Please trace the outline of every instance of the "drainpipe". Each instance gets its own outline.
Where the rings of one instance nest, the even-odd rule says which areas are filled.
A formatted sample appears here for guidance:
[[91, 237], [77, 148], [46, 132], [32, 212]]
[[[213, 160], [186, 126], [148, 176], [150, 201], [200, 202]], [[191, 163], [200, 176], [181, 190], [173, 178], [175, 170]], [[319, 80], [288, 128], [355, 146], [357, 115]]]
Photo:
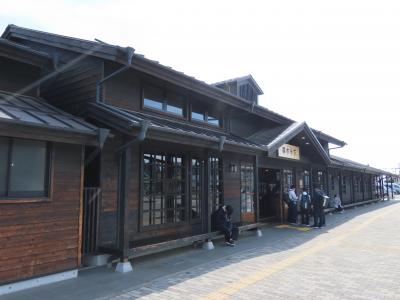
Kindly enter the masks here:
[[150, 120], [142, 120], [141, 125], [140, 131], [137, 136], [132, 140], [123, 145], [114, 152], [119, 153], [120, 153], [124, 151], [125, 149], [129, 148], [133, 144], [142, 142], [146, 137], [149, 125], [150, 125]]
[[226, 140], [226, 136], [220, 136], [218, 148], [219, 152], [222, 152], [223, 150], [224, 144]]
[[127, 47], [127, 60], [126, 65], [117, 70], [101, 80], [97, 82], [96, 87], [96, 103], [103, 102], [105, 102], [104, 101], [101, 96], [101, 94], [102, 84], [109, 79], [130, 68], [132, 63], [132, 59], [135, 51], [135, 49], [130, 47]]

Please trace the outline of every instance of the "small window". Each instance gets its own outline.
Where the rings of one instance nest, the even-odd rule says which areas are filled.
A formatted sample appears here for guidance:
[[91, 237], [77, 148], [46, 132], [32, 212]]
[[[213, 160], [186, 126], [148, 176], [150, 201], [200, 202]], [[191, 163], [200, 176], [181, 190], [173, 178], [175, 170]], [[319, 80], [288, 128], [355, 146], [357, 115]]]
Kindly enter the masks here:
[[2, 137], [0, 141], [0, 196], [7, 197], [41, 197], [48, 196], [49, 157], [49, 148], [47, 142], [21, 139], [6, 138]]
[[185, 100], [183, 96], [176, 93], [170, 92], [166, 92], [163, 89], [152, 86], [145, 85], [144, 88], [144, 96], [143, 105], [144, 107], [161, 111], [180, 116], [184, 116], [184, 106]]
[[220, 118], [219, 118], [217, 113], [211, 112], [210, 111], [207, 107], [198, 106], [193, 104], [192, 109], [191, 116], [191, 120], [204, 122], [211, 125], [216, 126], [221, 126]]
[[194, 112], [192, 110], [192, 112], [191, 116], [192, 120], [200, 121], [204, 121], [205, 119], [205, 115], [204, 113]]

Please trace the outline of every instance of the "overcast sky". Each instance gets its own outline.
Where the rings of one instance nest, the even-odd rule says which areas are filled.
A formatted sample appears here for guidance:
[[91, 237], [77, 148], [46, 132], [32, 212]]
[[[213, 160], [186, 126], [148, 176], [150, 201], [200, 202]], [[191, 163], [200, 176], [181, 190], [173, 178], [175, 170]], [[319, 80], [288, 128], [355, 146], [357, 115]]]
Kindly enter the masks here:
[[400, 5], [400, 1], [369, 0], [357, 1], [346, 0], [326, 1], [285, 0], [275, 1], [208, 1], [152, 1], [112, 0], [36, 1], [0, 0], [0, 30], [4, 30], [8, 23], [45, 31], [92, 40], [96, 38], [114, 44], [134, 47], [137, 52], [209, 83], [240, 76], [252, 74], [265, 93], [259, 99], [261, 105], [298, 121], [306, 121], [310, 126], [347, 142], [347, 146], [331, 153], [381, 168], [400, 167]]

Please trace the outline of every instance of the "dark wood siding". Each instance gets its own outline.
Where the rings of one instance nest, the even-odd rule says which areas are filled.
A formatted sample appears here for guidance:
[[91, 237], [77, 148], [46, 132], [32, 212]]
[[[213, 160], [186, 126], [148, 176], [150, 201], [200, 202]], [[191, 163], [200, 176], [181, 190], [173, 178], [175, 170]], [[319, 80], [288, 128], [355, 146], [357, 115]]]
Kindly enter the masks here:
[[82, 147], [64, 144], [55, 144], [53, 153], [52, 190], [49, 202], [10, 204], [0, 204], [0, 242], [1, 246], [0, 253], [0, 283], [14, 281], [51, 273], [77, 268], [80, 262], [80, 210], [82, 173], [81, 169], [82, 155]]
[[[234, 211], [232, 217], [233, 222], [241, 222], [241, 192], [240, 190], [241, 186], [241, 182], [240, 165], [242, 162], [253, 163], [253, 157], [249, 156], [226, 153], [223, 155], [224, 173], [224, 205], [231, 205]], [[237, 172], [229, 172], [229, 166], [230, 164], [237, 166]]]
[[0, 57], [0, 90], [1, 90], [13, 93], [18, 93], [32, 96], [36, 96], [37, 88], [31, 89], [27, 88], [35, 81], [39, 78], [41, 69], [39, 68], [11, 60], [6, 58]]
[[42, 97], [46, 98], [50, 103], [64, 110], [74, 114], [81, 115], [85, 112], [85, 102], [95, 102], [96, 98], [96, 83], [102, 78], [103, 70], [103, 63], [93, 58], [86, 58], [78, 63], [73, 64], [54, 78], [45, 83], [42, 88]]
[[[142, 97], [141, 94], [141, 87], [140, 80], [139, 76], [137, 72], [133, 70], [127, 70], [108, 80], [104, 84], [104, 98], [106, 103], [112, 105], [126, 109], [136, 111], [140, 111]], [[105, 63], [105, 76], [107, 76], [122, 66], [120, 65]]]

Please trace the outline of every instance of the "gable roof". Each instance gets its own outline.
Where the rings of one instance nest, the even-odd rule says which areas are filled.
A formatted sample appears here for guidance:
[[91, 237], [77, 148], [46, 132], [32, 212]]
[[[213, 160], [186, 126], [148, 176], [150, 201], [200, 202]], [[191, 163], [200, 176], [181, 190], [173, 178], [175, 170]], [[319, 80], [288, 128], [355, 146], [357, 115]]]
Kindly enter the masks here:
[[[167, 66], [161, 64], [157, 61], [149, 59], [143, 55], [135, 53], [131, 62], [131, 67], [136, 70], [155, 76], [166, 81], [222, 102], [240, 109], [267, 119], [282, 125], [292, 124], [294, 120], [266, 108], [257, 104], [249, 104], [249, 101], [226, 91]], [[83, 54], [84, 55], [93, 56], [123, 64], [127, 64], [127, 54], [129, 47], [124, 47], [55, 34], [21, 27], [11, 24], [10, 23], [2, 34], [2, 38], [9, 39], [15, 38], [27, 40]], [[344, 142], [334, 138], [319, 131], [314, 131], [320, 138], [337, 145], [344, 146]], [[254, 82], [261, 92], [263, 92], [251, 75], [243, 76], [231, 80], [240, 79], [248, 79]]]
[[272, 129], [266, 130], [265, 129], [255, 133], [247, 138], [251, 141], [260, 143], [265, 148], [268, 153], [268, 155], [272, 155], [282, 145], [287, 143], [302, 131], [307, 135], [317, 151], [326, 163], [330, 165], [330, 160], [329, 155], [324, 149], [308, 125], [304, 122], [295, 122], [288, 126], [283, 126]]
[[1, 56], [32, 65], [39, 67], [48, 66], [52, 66], [52, 57], [46, 53], [38, 51], [0, 37], [0, 50]]
[[234, 78], [218, 82], [210, 84], [213, 86], [217, 86], [223, 84], [231, 83], [234, 82], [249, 81], [250, 83], [257, 92], [258, 95], [262, 95], [264, 94], [262, 90], [255, 80], [251, 74], [248, 75]]

